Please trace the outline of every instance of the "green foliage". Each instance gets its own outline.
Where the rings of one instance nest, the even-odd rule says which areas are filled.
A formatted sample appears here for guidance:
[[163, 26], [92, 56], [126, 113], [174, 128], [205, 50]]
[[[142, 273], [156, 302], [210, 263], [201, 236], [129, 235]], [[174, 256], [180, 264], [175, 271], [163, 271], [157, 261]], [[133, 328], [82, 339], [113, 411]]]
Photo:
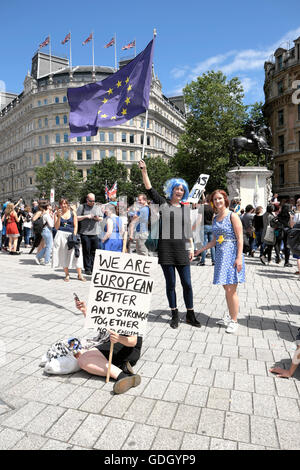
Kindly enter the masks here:
[[[161, 194], [163, 194], [163, 186], [166, 181], [174, 176], [174, 171], [173, 173], [169, 165], [165, 162], [163, 158], [159, 157], [145, 157], [144, 159], [147, 166], [147, 171], [151, 182], [154, 188]], [[142, 177], [141, 172], [137, 164], [133, 164], [131, 171], [131, 175], [130, 178], [136, 195], [140, 192], [146, 192], [142, 181]]]
[[[177, 152], [171, 162], [171, 168], [177, 175], [186, 179], [188, 183], [192, 187], [200, 173], [208, 173], [210, 177], [207, 188], [208, 192], [219, 187], [226, 188], [226, 172], [235, 164], [231, 160], [229, 146], [232, 138], [243, 134], [244, 125], [249, 118], [246, 107], [243, 103], [243, 88], [238, 78], [227, 79], [225, 75], [221, 72], [210, 71], [200, 76], [184, 88], [184, 98], [189, 110], [185, 132], [180, 138]], [[244, 158], [247, 159], [247, 153]]]
[[37, 184], [36, 185], [39, 192], [38, 196], [44, 194], [46, 198], [50, 199], [50, 192], [51, 188], [55, 188], [55, 198], [57, 202], [61, 197], [65, 197], [70, 201], [77, 201], [81, 190], [82, 179], [75, 165], [72, 161], [62, 159], [62, 158], [56, 155], [54, 161], [48, 163], [43, 167], [35, 168]]

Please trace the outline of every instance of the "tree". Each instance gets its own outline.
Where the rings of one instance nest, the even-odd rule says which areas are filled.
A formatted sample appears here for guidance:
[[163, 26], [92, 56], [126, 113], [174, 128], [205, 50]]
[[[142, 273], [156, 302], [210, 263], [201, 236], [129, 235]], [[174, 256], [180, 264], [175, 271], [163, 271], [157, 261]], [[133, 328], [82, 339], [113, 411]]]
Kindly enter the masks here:
[[227, 79], [225, 75], [221, 72], [210, 71], [200, 76], [184, 88], [184, 98], [189, 110], [185, 132], [181, 137], [178, 144], [178, 150], [171, 163], [171, 167], [177, 175], [183, 177], [192, 187], [201, 172], [211, 175], [206, 189], [210, 191], [219, 187], [226, 188], [226, 173], [233, 164], [230, 160], [231, 156], [228, 148], [232, 138], [241, 135], [247, 116], [246, 107], [243, 103], [243, 88], [238, 78]]
[[66, 198], [70, 201], [77, 201], [80, 195], [82, 182], [82, 178], [75, 165], [72, 161], [62, 159], [57, 154], [54, 161], [47, 163], [45, 167], [35, 168], [37, 184], [36, 185], [40, 195], [44, 193], [46, 198], [50, 198], [50, 192], [51, 188], [55, 188], [55, 197], [57, 201], [62, 197]]
[[118, 187], [118, 196], [126, 193], [129, 186], [127, 168], [123, 163], [118, 163], [115, 157], [108, 158], [105, 158], [99, 162], [95, 163], [91, 168], [90, 172], [87, 177], [87, 180], [83, 184], [81, 192], [81, 197], [85, 200], [86, 195], [89, 193], [94, 193], [97, 201], [104, 203], [105, 201], [105, 188], [106, 180], [109, 190], [113, 185], [115, 181], [117, 181]]

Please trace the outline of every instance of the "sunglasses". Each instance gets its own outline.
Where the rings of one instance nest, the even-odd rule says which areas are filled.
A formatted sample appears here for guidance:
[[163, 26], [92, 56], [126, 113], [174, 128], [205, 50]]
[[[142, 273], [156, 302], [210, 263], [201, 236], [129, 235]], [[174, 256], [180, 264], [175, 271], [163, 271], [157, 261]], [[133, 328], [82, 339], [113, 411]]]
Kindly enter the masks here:
[[96, 201], [94, 200], [92, 200], [88, 198], [87, 201], [93, 203]]

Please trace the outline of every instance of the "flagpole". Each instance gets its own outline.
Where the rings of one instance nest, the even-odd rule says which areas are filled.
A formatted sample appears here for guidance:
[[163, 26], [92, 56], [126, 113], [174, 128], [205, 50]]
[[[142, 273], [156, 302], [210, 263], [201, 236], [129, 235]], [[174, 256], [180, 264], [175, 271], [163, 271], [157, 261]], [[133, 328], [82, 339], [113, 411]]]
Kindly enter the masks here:
[[51, 61], [51, 38], [49, 34], [49, 46], [50, 60], [50, 77], [52, 72]]
[[134, 51], [135, 55], [136, 58], [136, 39], [134, 39], [135, 47]]
[[116, 41], [116, 32], [115, 35], [115, 39], [114, 43], [115, 51], [115, 71], [117, 71], [117, 56]]
[[92, 52], [93, 68], [93, 72], [95, 72], [94, 59], [94, 32], [92, 32]]
[[[142, 161], [144, 158], [145, 151], [146, 139], [147, 130], [148, 114], [148, 108], [146, 111], [144, 127], [143, 147], [142, 150]], [[153, 31], [153, 38], [154, 40], [157, 34], [156, 29], [155, 28]], [[151, 80], [152, 82], [152, 77]]]
[[71, 43], [71, 31], [69, 32], [70, 34], [70, 70], [72, 73], [72, 58]]

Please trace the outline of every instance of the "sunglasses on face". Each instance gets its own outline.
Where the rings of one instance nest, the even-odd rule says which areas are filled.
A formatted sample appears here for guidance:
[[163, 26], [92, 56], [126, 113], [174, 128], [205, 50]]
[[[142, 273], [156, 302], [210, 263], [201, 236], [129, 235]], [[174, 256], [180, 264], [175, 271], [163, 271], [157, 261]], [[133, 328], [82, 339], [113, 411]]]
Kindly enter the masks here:
[[88, 202], [94, 203], [95, 201], [96, 200], [87, 199]]

